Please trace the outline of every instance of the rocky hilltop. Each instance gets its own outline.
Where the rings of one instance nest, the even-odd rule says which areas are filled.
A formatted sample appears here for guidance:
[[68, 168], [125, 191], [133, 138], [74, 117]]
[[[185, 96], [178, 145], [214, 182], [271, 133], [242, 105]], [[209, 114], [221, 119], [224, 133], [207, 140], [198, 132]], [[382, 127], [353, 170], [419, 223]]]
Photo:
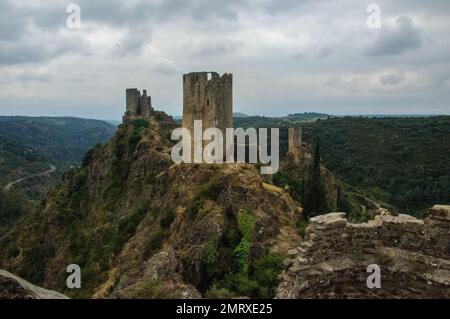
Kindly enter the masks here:
[[[87, 153], [82, 166], [66, 173], [60, 185], [46, 196], [40, 208], [30, 214], [1, 238], [0, 265], [37, 285], [64, 292], [72, 297], [154, 298], [161, 297], [197, 298], [207, 293], [211, 296], [223, 293], [234, 296], [269, 297], [273, 295], [283, 256], [289, 249], [299, 245], [300, 240], [295, 227], [302, 208], [286, 192], [275, 186], [264, 183], [258, 169], [253, 165], [174, 165], [169, 155], [173, 144], [169, 139], [174, 124], [169, 116], [155, 111], [149, 118], [136, 118], [120, 126], [116, 134], [108, 144], [97, 147]], [[82, 270], [82, 289], [68, 290], [65, 285], [66, 267], [70, 264], [79, 264]]]
[[[306, 232], [306, 238], [299, 247], [289, 251], [289, 257], [285, 262], [286, 269], [282, 275], [282, 281], [277, 292], [277, 298], [450, 298], [450, 206], [437, 206], [432, 207], [429, 217], [423, 221], [407, 215], [392, 216], [387, 211], [367, 223], [353, 224], [346, 221], [344, 213], [333, 213], [312, 218]], [[381, 268], [381, 289], [368, 289], [366, 281], [368, 275], [367, 266], [371, 264], [378, 264]]]

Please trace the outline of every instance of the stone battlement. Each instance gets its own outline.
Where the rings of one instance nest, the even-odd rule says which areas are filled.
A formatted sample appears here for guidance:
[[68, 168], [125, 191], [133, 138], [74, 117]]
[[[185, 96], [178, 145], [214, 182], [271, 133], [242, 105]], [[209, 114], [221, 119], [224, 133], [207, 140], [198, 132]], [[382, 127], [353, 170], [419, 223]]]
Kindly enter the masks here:
[[[305, 236], [305, 241], [297, 248], [289, 251], [289, 258], [285, 261], [286, 269], [283, 273], [277, 296], [281, 298], [310, 298], [323, 297], [327, 298], [390, 297], [412, 298], [419, 297], [440, 297], [450, 298], [450, 206], [437, 205], [430, 209], [430, 216], [423, 221], [408, 215], [393, 216], [389, 212], [384, 212], [368, 223], [356, 224], [350, 223], [345, 217], [345, 213], [332, 213], [311, 218]], [[382, 289], [371, 290], [366, 287], [365, 278], [367, 278], [366, 267], [373, 262], [382, 268]]]
[[219, 73], [215, 72], [192, 72], [183, 75], [183, 81], [188, 81], [192, 84], [196, 83], [197, 82], [203, 82], [208, 84], [211, 85], [214, 83], [228, 83], [232, 84], [233, 78], [231, 73], [226, 73], [221, 76]]

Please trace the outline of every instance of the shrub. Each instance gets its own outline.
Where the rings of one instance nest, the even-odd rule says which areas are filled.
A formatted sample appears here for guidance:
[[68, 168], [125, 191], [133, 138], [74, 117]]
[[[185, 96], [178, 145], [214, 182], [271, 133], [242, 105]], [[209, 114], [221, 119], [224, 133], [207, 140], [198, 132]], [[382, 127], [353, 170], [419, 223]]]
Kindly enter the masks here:
[[189, 204], [186, 210], [187, 211], [187, 215], [190, 220], [194, 220], [197, 215], [198, 212], [203, 204], [203, 201], [199, 199], [196, 199]]
[[226, 177], [218, 176], [220, 177], [215, 177], [211, 178], [208, 182], [200, 186], [197, 190], [195, 196], [196, 199], [207, 199], [216, 200], [220, 193], [223, 189], [225, 184], [227, 186]]
[[272, 290], [275, 288], [278, 283], [278, 276], [283, 269], [283, 255], [274, 253], [269, 253], [264, 257], [254, 262], [252, 266], [253, 270], [253, 277], [261, 286], [268, 287]]
[[134, 210], [130, 215], [124, 218], [119, 221], [118, 229], [119, 237], [122, 238], [122, 241], [126, 241], [128, 239], [133, 235], [136, 230], [137, 227], [141, 221], [147, 211], [146, 207], [143, 205]]
[[[283, 255], [271, 253], [256, 261], [250, 262], [250, 256], [251, 248], [255, 227], [255, 218], [250, 214], [243, 210], [239, 210], [236, 218], [237, 226], [236, 232], [240, 235], [240, 239], [236, 246], [234, 246], [232, 258], [232, 267], [224, 267], [224, 247], [220, 249], [221, 254], [219, 255], [217, 246], [214, 242], [208, 241], [203, 245], [202, 258], [202, 263], [206, 270], [205, 277], [207, 278], [206, 283], [214, 283], [205, 294], [205, 298], [230, 298], [238, 296], [247, 296], [251, 298], [273, 298], [278, 281], [278, 277], [282, 270]], [[231, 243], [228, 239], [224, 242]]]
[[250, 245], [247, 240], [243, 239], [234, 250], [233, 253], [233, 268], [236, 273], [241, 272], [246, 273], [248, 269], [248, 258], [250, 254]]
[[253, 233], [255, 227], [255, 223], [254, 218], [251, 214], [248, 213], [243, 210], [240, 210], [237, 217], [238, 225], [239, 228], [241, 232], [243, 239], [249, 242], [251, 242], [252, 241]]
[[240, 295], [245, 295], [252, 298], [256, 298], [260, 295], [261, 289], [257, 282], [249, 278], [247, 274], [241, 273], [232, 273], [226, 275], [224, 280], [224, 284], [225, 288], [235, 292]]
[[253, 216], [243, 210], [240, 210], [237, 217], [238, 226], [242, 236], [241, 241], [235, 248], [233, 252], [233, 266], [235, 272], [241, 272], [246, 273], [248, 270], [248, 260], [250, 253], [251, 244], [255, 223]]
[[212, 265], [216, 263], [218, 256], [218, 254], [216, 246], [213, 241], [208, 241], [203, 245], [202, 258], [202, 263], [205, 265]]
[[144, 254], [143, 254], [145, 258], [150, 257], [153, 253], [155, 250], [160, 249], [167, 234], [166, 230], [161, 228], [159, 228], [153, 232], [148, 239], [145, 245]]
[[128, 150], [129, 152], [133, 152], [136, 146], [141, 139], [142, 135], [149, 126], [149, 122], [143, 119], [135, 119], [137, 120], [133, 120], [130, 124], [133, 126], [133, 130], [131, 134], [128, 139]]
[[7, 249], [7, 257], [10, 258], [15, 258], [20, 254], [20, 250], [14, 245], [13, 246], [9, 246]]
[[164, 228], [169, 228], [176, 216], [175, 210], [169, 209], [166, 213], [161, 219], [160, 222], [160, 226]]
[[143, 128], [145, 128], [145, 129], [149, 127], [149, 122], [147, 120], [141, 119], [134, 119], [136, 120], [132, 120], [130, 123], [133, 127], [134, 130], [139, 130]]
[[89, 149], [85, 154], [85, 155], [82, 161], [82, 167], [84, 167], [88, 165], [92, 160], [94, 157], [96, 151], [102, 148], [102, 144], [101, 143], [97, 143], [94, 148]]

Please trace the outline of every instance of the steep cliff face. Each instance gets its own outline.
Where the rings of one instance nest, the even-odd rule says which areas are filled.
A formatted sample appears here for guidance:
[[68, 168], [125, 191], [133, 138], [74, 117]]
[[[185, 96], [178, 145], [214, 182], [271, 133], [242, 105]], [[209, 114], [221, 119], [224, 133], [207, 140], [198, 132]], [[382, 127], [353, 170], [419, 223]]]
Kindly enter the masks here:
[[[1, 238], [0, 265], [36, 284], [68, 293], [72, 297], [181, 297], [185, 298], [198, 297], [233, 271], [244, 237], [239, 218], [249, 220], [252, 227], [244, 245], [249, 254], [243, 256], [244, 262], [250, 264], [272, 253], [283, 253], [299, 244], [300, 239], [295, 230], [296, 221], [301, 210], [288, 194], [276, 187], [264, 184], [258, 170], [252, 165], [174, 165], [170, 159], [171, 141], [167, 138], [174, 123], [160, 113], [147, 119], [136, 119], [120, 127], [112, 141], [87, 153], [83, 166], [67, 173], [60, 185], [46, 196], [40, 209], [30, 214], [19, 224]], [[82, 289], [68, 290], [65, 286], [66, 268], [70, 264], [79, 264], [82, 270]]]
[[[431, 216], [422, 221], [407, 215], [393, 216], [386, 212], [367, 223], [353, 224], [346, 220], [343, 213], [334, 213], [320, 216], [310, 219], [310, 224], [306, 231], [305, 241], [297, 248], [289, 251], [289, 257], [285, 262], [286, 269], [282, 275], [282, 281], [278, 288], [277, 298], [450, 298], [450, 206], [436, 206], [431, 209]], [[380, 268], [381, 288], [369, 289], [366, 281], [368, 276], [367, 267], [372, 264], [377, 264]]]

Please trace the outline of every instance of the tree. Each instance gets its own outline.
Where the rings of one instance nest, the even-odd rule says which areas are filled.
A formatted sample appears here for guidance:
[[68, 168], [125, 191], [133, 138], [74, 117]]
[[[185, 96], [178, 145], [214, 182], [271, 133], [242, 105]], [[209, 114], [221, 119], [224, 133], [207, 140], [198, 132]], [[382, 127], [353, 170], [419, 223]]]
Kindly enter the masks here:
[[312, 217], [329, 211], [328, 203], [325, 190], [321, 176], [321, 171], [320, 164], [321, 160], [320, 155], [320, 140], [321, 139], [317, 138], [316, 145], [314, 150], [313, 161], [308, 174], [306, 183], [305, 188], [305, 194], [303, 203], [304, 213], [306, 217]]

